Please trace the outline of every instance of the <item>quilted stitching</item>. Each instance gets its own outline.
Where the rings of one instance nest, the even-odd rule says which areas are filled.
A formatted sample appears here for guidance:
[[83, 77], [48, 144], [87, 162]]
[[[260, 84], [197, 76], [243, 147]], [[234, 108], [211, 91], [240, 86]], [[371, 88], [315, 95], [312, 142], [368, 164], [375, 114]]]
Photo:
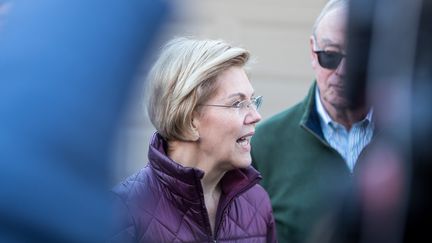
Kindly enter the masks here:
[[[207, 231], [208, 219], [202, 219], [206, 213], [201, 199], [202, 195], [201, 185], [193, 171], [186, 171], [184, 175], [165, 164], [159, 167], [160, 171], [155, 171], [150, 162], [150, 166], [143, 169], [134, 176], [130, 177], [123, 183], [114, 189], [114, 192], [120, 196], [128, 207], [129, 212], [137, 238], [142, 242], [207, 242], [211, 240]], [[270, 202], [266, 193], [254, 180], [249, 182], [250, 188], [245, 191], [237, 187], [238, 192], [229, 193], [235, 195], [223, 214], [217, 234], [218, 242], [266, 242], [267, 235], [275, 232], [267, 232], [269, 223], [272, 219]], [[131, 231], [131, 224], [124, 226], [123, 231]], [[176, 176], [193, 176], [194, 178], [183, 178], [179, 180]], [[163, 169], [170, 169], [169, 175], [165, 174]], [[167, 159], [162, 159], [157, 162], [162, 164]], [[248, 177], [242, 176], [242, 180]], [[176, 186], [176, 190], [171, 189]], [[184, 189], [185, 193], [180, 193]]]
[[[135, 220], [135, 225], [138, 229], [141, 241], [144, 242], [157, 236], [161, 242], [208, 242], [207, 238], [200, 221], [193, 217], [201, 212], [195, 212], [190, 208], [185, 212], [175, 209], [171, 201], [156, 192], [156, 198], [153, 198], [155, 207], [152, 211], [142, 206], [140, 207], [135, 206], [130, 208], [139, 208], [139, 213], [132, 213]], [[219, 241], [227, 241], [229, 240], [238, 242], [242, 239], [248, 240], [244, 242], [266, 242], [266, 234], [268, 213], [263, 206], [266, 202], [265, 197], [260, 196], [260, 190], [256, 190], [256, 185], [243, 194], [234, 199], [227, 209], [224, 215], [219, 232]], [[143, 187], [147, 184], [135, 181], [135, 183], [130, 183], [129, 186], [137, 187]], [[128, 188], [127, 192], [135, 191], [139, 192], [143, 190]], [[128, 199], [130, 205], [134, 199], [129, 196]], [[161, 190], [159, 186], [155, 191]], [[189, 232], [187, 235], [183, 232]]]
[[[227, 220], [230, 220], [230, 224], [236, 225], [237, 228], [241, 230], [241, 232], [238, 232], [234, 235], [230, 235], [230, 239], [241, 238], [266, 238], [266, 227], [268, 218], [262, 215], [265, 214], [262, 206], [265, 202], [265, 197], [261, 197], [257, 203], [256, 198], [252, 199], [248, 196], [258, 193], [253, 187], [249, 192], [242, 195], [237, 198], [230, 209]], [[240, 210], [236, 209], [238, 205], [242, 205]], [[255, 204], [250, 203], [255, 201]], [[245, 218], [244, 215], [249, 215]]]

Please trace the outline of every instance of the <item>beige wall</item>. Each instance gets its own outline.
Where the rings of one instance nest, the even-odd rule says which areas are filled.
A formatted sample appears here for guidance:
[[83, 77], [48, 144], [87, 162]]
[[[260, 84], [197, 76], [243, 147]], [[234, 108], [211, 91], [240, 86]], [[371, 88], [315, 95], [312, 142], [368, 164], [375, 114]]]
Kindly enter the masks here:
[[[310, 67], [309, 38], [314, 20], [327, 0], [175, 0], [177, 14], [172, 16], [169, 23], [155, 48], [159, 48], [165, 41], [175, 36], [191, 36], [222, 39], [250, 50], [257, 63], [252, 66], [251, 79], [257, 94], [265, 96], [261, 112], [263, 118], [267, 118], [302, 99], [314, 77]], [[119, 138], [114, 150], [114, 159], [117, 165], [114, 181], [119, 180], [141, 168], [147, 161], [147, 151], [148, 141], [154, 129], [149, 122], [142, 108], [140, 94], [141, 87], [136, 87], [137, 91], [129, 112], [123, 127], [119, 133]]]

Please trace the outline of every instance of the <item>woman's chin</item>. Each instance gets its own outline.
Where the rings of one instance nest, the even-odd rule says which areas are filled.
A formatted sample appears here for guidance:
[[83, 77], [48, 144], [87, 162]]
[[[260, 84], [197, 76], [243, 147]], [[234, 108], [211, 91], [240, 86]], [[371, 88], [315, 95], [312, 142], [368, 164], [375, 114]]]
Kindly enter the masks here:
[[246, 168], [250, 166], [251, 164], [251, 156], [249, 155], [247, 156], [243, 156], [243, 158], [241, 158], [234, 163], [236, 164], [234, 164], [236, 168]]

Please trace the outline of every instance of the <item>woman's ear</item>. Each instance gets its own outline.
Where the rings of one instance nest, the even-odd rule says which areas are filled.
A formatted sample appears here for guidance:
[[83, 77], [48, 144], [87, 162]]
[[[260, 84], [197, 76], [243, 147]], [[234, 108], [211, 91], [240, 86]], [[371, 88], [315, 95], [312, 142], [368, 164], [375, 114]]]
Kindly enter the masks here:
[[199, 128], [200, 120], [198, 112], [194, 111], [192, 115], [192, 119], [191, 124], [195, 139], [196, 142], [199, 138], [200, 137], [199, 132]]
[[192, 114], [192, 126], [195, 130], [196, 129], [199, 127], [199, 116], [198, 112], [194, 111]]

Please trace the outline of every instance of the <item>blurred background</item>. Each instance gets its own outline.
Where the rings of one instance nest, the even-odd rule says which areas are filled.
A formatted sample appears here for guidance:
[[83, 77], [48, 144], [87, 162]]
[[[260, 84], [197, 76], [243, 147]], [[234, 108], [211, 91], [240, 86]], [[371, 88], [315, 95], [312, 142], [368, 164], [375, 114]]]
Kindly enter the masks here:
[[[264, 96], [264, 102], [260, 112], [264, 119], [269, 117], [298, 102], [304, 97], [314, 77], [310, 66], [309, 39], [313, 24], [320, 11], [327, 1], [322, 0], [181, 0], [174, 0], [174, 11], [153, 49], [156, 53], [149, 61], [150, 66], [155, 59], [158, 51], [165, 42], [175, 36], [191, 36], [204, 38], [221, 39], [238, 46], [249, 49], [255, 62], [251, 67], [250, 78], [257, 94]], [[115, 167], [114, 184], [143, 167], [147, 161], [147, 149], [149, 140], [154, 130], [144, 109], [143, 94], [143, 80], [140, 79], [130, 102], [130, 108], [119, 132], [113, 155]]]

